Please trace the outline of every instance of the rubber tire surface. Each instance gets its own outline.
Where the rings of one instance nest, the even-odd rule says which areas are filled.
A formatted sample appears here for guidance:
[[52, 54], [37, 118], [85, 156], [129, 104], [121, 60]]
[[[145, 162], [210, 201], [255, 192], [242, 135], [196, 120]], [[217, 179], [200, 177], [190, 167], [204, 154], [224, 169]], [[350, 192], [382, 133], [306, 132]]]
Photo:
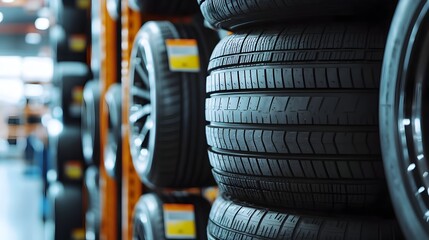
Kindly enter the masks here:
[[378, 129], [378, 94], [381, 66], [387, 29], [384, 25], [373, 23], [339, 23], [328, 22], [308, 25], [274, 26], [267, 30], [252, 30], [242, 31], [223, 39], [218, 45], [211, 56], [207, 81], [207, 90], [210, 95], [206, 102], [206, 120], [211, 123], [205, 128], [209, 147], [209, 156], [215, 178], [221, 190], [240, 200], [271, 206], [316, 210], [358, 211], [382, 209], [389, 202], [380, 152]]
[[73, 231], [77, 229], [84, 229], [83, 217], [82, 190], [81, 186], [76, 186], [64, 185], [64, 189], [60, 194], [55, 197], [54, 202], [54, 223], [55, 221], [54, 239], [57, 240], [73, 239]]
[[[413, 66], [415, 63], [412, 56], [419, 52], [427, 53], [427, 49], [419, 49], [420, 36], [427, 35], [427, 18], [429, 6], [429, 2], [425, 0], [402, 0], [398, 5], [389, 34], [383, 67], [380, 91], [380, 135], [385, 171], [394, 208], [404, 234], [410, 239], [429, 239], [429, 226], [424, 212], [427, 207], [418, 195], [421, 185], [416, 181], [424, 175], [417, 165], [414, 170], [410, 163], [418, 161], [427, 161], [427, 156], [423, 159], [419, 159], [411, 149], [404, 149], [404, 142], [412, 142], [408, 139], [415, 136], [409, 135], [405, 140], [399, 132], [403, 131], [406, 135], [415, 129], [413, 118], [408, 126], [403, 123], [400, 116], [409, 111], [409, 107], [405, 107], [404, 98], [407, 99], [411, 96], [402, 96], [403, 90], [409, 87], [405, 83], [413, 80], [413, 75], [418, 79], [417, 67]], [[426, 87], [422, 87], [423, 97], [427, 92]], [[424, 116], [416, 116], [420, 119], [424, 122]], [[409, 144], [410, 148], [418, 148]], [[426, 195], [426, 191], [420, 195]], [[425, 143], [424, 139], [419, 141]], [[406, 100], [408, 103], [412, 100]], [[425, 127], [423, 123], [423, 132]]]
[[214, 203], [211, 209], [207, 231], [209, 240], [232, 239], [246, 239], [250, 240], [275, 239], [292, 239], [313, 240], [332, 239], [341, 240], [356, 239], [365, 240], [370, 239], [374, 240], [379, 239], [389, 240], [398, 239], [404, 239], [395, 220], [372, 217], [361, 218], [344, 216], [324, 216], [307, 214], [303, 214], [281, 210], [267, 209], [243, 203], [235, 202], [221, 195]]
[[[204, 117], [205, 85], [204, 79], [208, 62], [208, 58], [218, 39], [215, 33], [198, 25], [184, 25], [167, 22], [147, 22], [141, 29], [137, 35], [133, 49], [132, 56], [136, 56], [137, 52], [145, 48], [142, 44], [146, 46], [144, 53], [148, 61], [152, 61], [154, 66], [149, 75], [151, 114], [153, 125], [148, 145], [148, 155], [143, 164], [140, 158], [141, 146], [133, 144], [135, 140], [133, 134], [140, 131], [137, 125], [130, 121], [131, 133], [131, 150], [134, 165], [137, 170], [142, 181], [151, 188], [182, 188], [208, 186], [213, 185], [214, 181], [210, 171], [210, 166], [208, 160], [204, 127], [206, 123]], [[190, 39], [197, 39], [201, 72], [174, 72], [169, 69], [166, 39]], [[129, 99], [133, 102], [136, 97], [132, 95]], [[130, 103], [131, 109], [134, 103]], [[143, 43], [142, 39], [148, 43]], [[135, 90], [131, 87], [131, 92]]]
[[65, 126], [63, 130], [58, 137], [57, 144], [57, 163], [56, 161], [57, 169], [57, 180], [64, 184], [73, 184], [80, 185], [82, 184], [83, 176], [79, 178], [70, 178], [66, 175], [65, 170], [67, 163], [71, 161], [74, 163], [80, 164], [81, 170], [83, 175], [84, 169], [84, 163], [82, 149], [81, 133], [81, 129], [78, 127]]
[[99, 80], [91, 80], [85, 84], [83, 92], [82, 120], [82, 146], [84, 158], [88, 165], [93, 165], [98, 166], [100, 163], [100, 121], [100, 96], [101, 92]]
[[[63, 111], [63, 123], [66, 125], [81, 125], [81, 109], [77, 110], [72, 110], [74, 97], [73, 98], [73, 93], [77, 91], [83, 90], [85, 83], [91, 78], [91, 74], [89, 68], [86, 64], [77, 62], [62, 62], [57, 64], [58, 72], [58, 84], [60, 85], [61, 103], [61, 107]], [[75, 104], [82, 104], [78, 102], [75, 102]]]
[[121, 84], [112, 84], [105, 95], [105, 102], [107, 106], [109, 123], [107, 141], [105, 146], [104, 155], [104, 166], [108, 175], [116, 179], [120, 178], [121, 174], [122, 158], [122, 137], [121, 133], [122, 125], [122, 91]]
[[56, 25], [51, 27], [50, 28], [50, 41], [53, 48], [53, 57], [56, 62], [73, 61], [86, 62], [87, 58], [87, 47], [82, 51], [73, 51], [70, 46], [72, 45], [71, 38], [74, 36], [84, 37], [87, 45], [89, 45], [90, 26], [89, 22], [88, 14], [86, 10], [79, 9], [69, 5], [65, 6], [62, 1], [51, 1], [51, 8], [55, 15]]
[[100, 235], [101, 212], [100, 191], [99, 180], [100, 182], [98, 166], [91, 166], [86, 170], [85, 177], [85, 188], [87, 196], [88, 201], [87, 202], [87, 206], [85, 218], [86, 220], [85, 227], [87, 234], [87, 236], [91, 236], [91, 234], [94, 234], [92, 239], [98, 240]]
[[210, 210], [210, 205], [208, 201], [202, 197], [189, 195], [187, 196], [159, 195], [152, 193], [142, 196], [136, 205], [133, 216], [133, 239], [173, 239], [165, 237], [164, 218], [164, 204], [184, 204], [188, 205], [192, 203], [194, 210], [196, 237], [195, 239], [202, 240], [207, 239], [206, 229]]
[[129, 0], [129, 4], [132, 9], [136, 11], [140, 11], [143, 14], [147, 14], [166, 15], [170, 16], [179, 15], [188, 15], [197, 13], [199, 11], [197, 3], [193, 0]]
[[342, 16], [357, 16], [364, 18], [373, 15], [378, 15], [387, 14], [393, 10], [397, 1], [393, 0], [303, 0], [299, 1], [289, 0], [198, 0], [202, 12], [208, 23], [214, 27], [228, 29], [237, 29], [257, 25], [261, 25], [265, 22], [276, 22], [299, 19], [314, 19], [323, 17]]

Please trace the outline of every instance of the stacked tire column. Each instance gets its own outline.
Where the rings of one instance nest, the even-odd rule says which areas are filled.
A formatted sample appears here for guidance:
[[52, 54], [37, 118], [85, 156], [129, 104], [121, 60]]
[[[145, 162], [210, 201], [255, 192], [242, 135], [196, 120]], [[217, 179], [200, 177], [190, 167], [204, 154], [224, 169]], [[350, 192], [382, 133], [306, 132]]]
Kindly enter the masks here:
[[[200, 17], [193, 17], [199, 6], [193, 0], [179, 1], [142, 1], [131, 1], [132, 7], [140, 12], [143, 19], [147, 19], [152, 16], [163, 21], [146, 21], [134, 38], [133, 48], [130, 55], [128, 100], [129, 142], [134, 168], [145, 187], [144, 192], [134, 209], [133, 228], [133, 239], [206, 239], [206, 229], [210, 204], [200, 194], [199, 188], [214, 185], [210, 172], [204, 128], [205, 122], [204, 117], [205, 81], [200, 80], [205, 76], [209, 55], [218, 40], [216, 33], [204, 28]], [[179, 16], [172, 20], [170, 16]]]
[[50, 183], [49, 193], [52, 198], [52, 204], [54, 228], [53, 239], [85, 239], [84, 219], [85, 195], [83, 191], [85, 166], [81, 139], [81, 113], [84, 85], [92, 77], [88, 66], [89, 58], [90, 29], [89, 18], [90, 1], [49, 1], [50, 6], [54, 13], [55, 25], [50, 28], [50, 32], [54, 63], [54, 76], [53, 83], [57, 91], [56, 100], [54, 96], [52, 115], [56, 124], [49, 127], [51, 134], [49, 141], [52, 148], [53, 163], [54, 169], [49, 171]]
[[[382, 1], [328, 1], [321, 3], [317, 1], [294, 2], [286, 1], [254, 1], [250, 2], [206, 0], [198, 2], [206, 19], [212, 26], [233, 30], [233, 34], [223, 39], [213, 51], [208, 68], [207, 84], [206, 117], [209, 124], [206, 128], [210, 162], [213, 168], [213, 174], [223, 194], [212, 207], [208, 230], [209, 239], [395, 239], [402, 238], [391, 212], [382, 163], [378, 130], [378, 102], [381, 65], [388, 27], [390, 4]], [[379, 18], [374, 18], [370, 11], [375, 10], [379, 13]]]

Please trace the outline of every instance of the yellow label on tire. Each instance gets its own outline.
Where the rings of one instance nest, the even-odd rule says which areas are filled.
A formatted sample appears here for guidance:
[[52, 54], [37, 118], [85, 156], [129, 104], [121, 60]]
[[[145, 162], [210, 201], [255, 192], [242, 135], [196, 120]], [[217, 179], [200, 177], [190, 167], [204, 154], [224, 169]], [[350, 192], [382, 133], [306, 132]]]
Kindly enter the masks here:
[[194, 205], [190, 204], [163, 204], [164, 214], [164, 220], [165, 234], [166, 238], [173, 239], [196, 239], [196, 229], [194, 209]]
[[74, 180], [78, 180], [82, 178], [83, 174], [82, 165], [80, 161], [69, 161], [65, 163], [64, 168], [65, 176], [69, 179]]
[[86, 47], [86, 36], [84, 35], [79, 34], [75, 35], [71, 35], [69, 38], [69, 49], [73, 52], [81, 52], [85, 51]]
[[85, 238], [85, 229], [81, 228], [77, 228], [79, 229], [74, 229], [72, 232], [72, 234], [71, 239], [74, 240], [84, 240]]
[[167, 47], [167, 51], [169, 63], [170, 70], [180, 72], [196, 72], [200, 71], [200, 62], [198, 49], [198, 45], [196, 39], [167, 39], [165, 42]]

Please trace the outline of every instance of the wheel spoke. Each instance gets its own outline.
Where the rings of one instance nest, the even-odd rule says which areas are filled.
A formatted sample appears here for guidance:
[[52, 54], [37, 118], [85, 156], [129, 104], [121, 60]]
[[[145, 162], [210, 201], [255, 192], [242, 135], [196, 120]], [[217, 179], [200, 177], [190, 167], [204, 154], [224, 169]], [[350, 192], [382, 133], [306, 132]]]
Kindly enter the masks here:
[[129, 118], [130, 123], [135, 123], [139, 120], [146, 116], [150, 115], [152, 108], [151, 104], [147, 104], [143, 106], [139, 105], [135, 105], [131, 107], [130, 112], [131, 112]]
[[135, 96], [139, 97], [143, 99], [150, 100], [150, 94], [149, 90], [144, 89], [134, 86], [133, 85], [131, 92], [133, 96]]
[[141, 147], [142, 145], [145, 141], [149, 135], [148, 133], [149, 133], [153, 126], [153, 122], [150, 116], [146, 119], [146, 121], [141, 130], [139, 134], [135, 137], [134, 144]]
[[136, 58], [135, 61], [135, 67], [136, 71], [141, 79], [142, 79], [143, 83], [147, 86], [149, 86], [149, 78], [148, 73], [146, 68], [141, 65], [146, 63], [140, 58]]

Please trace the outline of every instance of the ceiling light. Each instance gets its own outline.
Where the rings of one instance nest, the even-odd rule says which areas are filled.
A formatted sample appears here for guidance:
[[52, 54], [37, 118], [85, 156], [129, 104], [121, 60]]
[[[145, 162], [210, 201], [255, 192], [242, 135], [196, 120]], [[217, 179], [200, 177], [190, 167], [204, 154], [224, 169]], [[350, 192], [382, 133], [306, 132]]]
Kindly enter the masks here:
[[4, 18], [4, 16], [2, 12], [0, 12], [0, 22], [2, 22]]
[[2, 0], [2, 2], [7, 3], [11, 3], [15, 1], [16, 0]]
[[40, 30], [47, 30], [49, 28], [50, 24], [50, 23], [48, 18], [40, 17], [35, 20], [35, 27]]

